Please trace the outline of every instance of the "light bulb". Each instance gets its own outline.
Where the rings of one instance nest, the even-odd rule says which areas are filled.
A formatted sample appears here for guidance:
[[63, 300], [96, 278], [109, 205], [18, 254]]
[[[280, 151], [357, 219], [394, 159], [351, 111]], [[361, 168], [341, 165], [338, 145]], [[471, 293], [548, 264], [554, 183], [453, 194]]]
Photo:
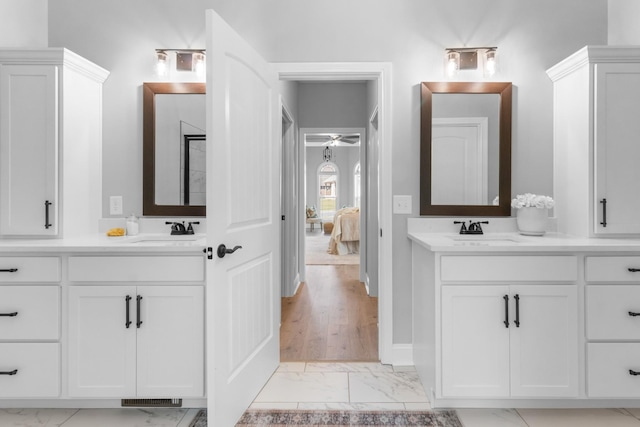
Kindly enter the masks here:
[[493, 50], [488, 50], [485, 55], [486, 55], [485, 68], [485, 74], [490, 77], [494, 75], [496, 71], [496, 51], [492, 49]]
[[197, 75], [201, 77], [205, 75], [206, 70], [206, 66], [205, 55], [202, 53], [194, 53], [193, 56], [194, 67], [193, 68]]
[[166, 52], [161, 51], [157, 51], [156, 74], [159, 76], [167, 76], [168, 72], [168, 65], [167, 56]]
[[447, 76], [452, 77], [456, 75], [459, 69], [459, 53], [454, 51], [451, 51], [447, 53]]

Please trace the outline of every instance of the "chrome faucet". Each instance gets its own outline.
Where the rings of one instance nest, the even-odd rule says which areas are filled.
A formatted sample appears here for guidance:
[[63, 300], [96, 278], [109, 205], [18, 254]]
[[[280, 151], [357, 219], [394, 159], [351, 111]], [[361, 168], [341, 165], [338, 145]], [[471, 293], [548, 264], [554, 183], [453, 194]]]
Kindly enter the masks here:
[[178, 222], [174, 222], [168, 221], [164, 223], [167, 224], [171, 224], [171, 235], [183, 235], [187, 234], [187, 230], [185, 227], [184, 222], [180, 223]]

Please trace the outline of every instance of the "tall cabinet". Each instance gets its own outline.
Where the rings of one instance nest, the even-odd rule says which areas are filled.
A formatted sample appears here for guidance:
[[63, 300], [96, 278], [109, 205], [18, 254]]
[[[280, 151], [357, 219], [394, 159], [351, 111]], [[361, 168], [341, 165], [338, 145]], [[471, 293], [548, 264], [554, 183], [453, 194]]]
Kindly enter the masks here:
[[102, 85], [108, 75], [107, 71], [66, 49], [61, 48], [0, 50], [0, 237], [67, 237], [95, 231], [95, 220], [101, 216], [102, 89]]
[[640, 66], [640, 47], [587, 46], [546, 71], [554, 84], [554, 192], [559, 232], [586, 237], [640, 235], [640, 191]]

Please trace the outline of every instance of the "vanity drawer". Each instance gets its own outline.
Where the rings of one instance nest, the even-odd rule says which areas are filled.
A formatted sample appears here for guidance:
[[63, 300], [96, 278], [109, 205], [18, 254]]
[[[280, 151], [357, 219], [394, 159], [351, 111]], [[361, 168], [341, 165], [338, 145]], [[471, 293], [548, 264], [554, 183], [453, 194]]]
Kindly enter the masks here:
[[0, 283], [16, 283], [27, 282], [54, 283], [60, 281], [60, 257], [0, 257]]
[[[0, 386], [0, 398], [32, 398], [55, 397], [59, 396], [60, 390], [60, 356], [59, 343], [12, 343], [10, 344], [0, 344]], [[17, 370], [14, 375], [6, 374]]]
[[33, 286], [24, 285], [20, 286], [0, 286], [0, 340], [59, 340], [60, 299], [58, 286]]
[[630, 370], [640, 373], [640, 344], [636, 343], [590, 343], [587, 347], [587, 392], [589, 397], [616, 398], [640, 398], [640, 376], [631, 375]]
[[69, 280], [73, 282], [180, 282], [203, 282], [205, 277], [204, 256], [74, 256], [69, 258]]
[[[611, 340], [618, 339], [625, 340], [640, 339], [640, 286], [630, 285], [588, 285], [586, 289], [586, 327], [587, 339], [594, 340]], [[630, 312], [639, 314], [637, 316], [629, 315]]]
[[572, 281], [577, 280], [577, 256], [442, 256], [440, 277], [443, 282], [470, 281], [515, 282], [529, 282]]
[[[585, 278], [587, 282], [636, 282], [640, 283], [640, 257], [634, 256], [626, 257], [586, 257]], [[639, 271], [635, 272], [629, 271], [629, 269], [638, 269]]]

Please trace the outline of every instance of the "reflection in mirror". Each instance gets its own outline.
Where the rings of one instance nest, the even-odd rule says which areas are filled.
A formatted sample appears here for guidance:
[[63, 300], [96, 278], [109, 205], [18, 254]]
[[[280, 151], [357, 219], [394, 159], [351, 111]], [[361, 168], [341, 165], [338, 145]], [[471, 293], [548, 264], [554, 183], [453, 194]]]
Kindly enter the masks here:
[[511, 123], [511, 83], [433, 83], [423, 82], [422, 87], [421, 132], [421, 189], [420, 214], [426, 215], [510, 216], [510, 177]]
[[431, 201], [432, 205], [491, 205], [494, 198], [498, 196], [499, 147], [499, 125], [500, 96], [496, 94], [447, 94], [437, 93], [432, 96], [432, 168]]
[[143, 172], [143, 214], [163, 216], [204, 216], [206, 208], [206, 146], [205, 83], [144, 83], [143, 88], [144, 119]]

